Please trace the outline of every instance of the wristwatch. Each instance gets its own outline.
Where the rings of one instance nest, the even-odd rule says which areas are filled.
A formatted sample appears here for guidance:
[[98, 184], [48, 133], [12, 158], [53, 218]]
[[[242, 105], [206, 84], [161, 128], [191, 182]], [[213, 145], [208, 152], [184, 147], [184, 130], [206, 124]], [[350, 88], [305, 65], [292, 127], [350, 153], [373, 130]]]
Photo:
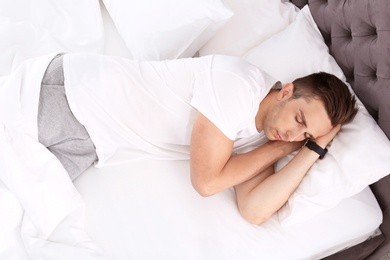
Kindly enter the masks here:
[[319, 154], [319, 159], [323, 159], [328, 150], [326, 148], [324, 149], [318, 145], [313, 141], [309, 139], [308, 139], [305, 144], [305, 146], [309, 148], [311, 150]]

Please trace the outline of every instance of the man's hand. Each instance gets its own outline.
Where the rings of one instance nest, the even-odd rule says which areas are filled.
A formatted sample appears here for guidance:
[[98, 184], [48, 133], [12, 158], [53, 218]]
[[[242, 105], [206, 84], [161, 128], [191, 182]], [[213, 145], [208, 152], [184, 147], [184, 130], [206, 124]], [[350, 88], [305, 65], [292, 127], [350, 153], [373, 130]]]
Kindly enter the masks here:
[[320, 147], [324, 148], [330, 143], [340, 130], [341, 129], [341, 125], [336, 125], [338, 126], [333, 127], [328, 133], [315, 139], [315, 141]]

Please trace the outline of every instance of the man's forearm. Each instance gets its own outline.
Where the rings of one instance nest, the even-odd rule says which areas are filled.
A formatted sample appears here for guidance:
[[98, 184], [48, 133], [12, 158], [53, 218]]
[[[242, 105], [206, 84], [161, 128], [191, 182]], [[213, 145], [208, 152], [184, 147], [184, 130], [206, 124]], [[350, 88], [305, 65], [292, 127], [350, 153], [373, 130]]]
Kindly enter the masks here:
[[206, 179], [201, 185], [203, 185], [200, 193], [204, 196], [209, 196], [236, 185], [248, 180], [252, 178], [274, 163], [281, 158], [301, 147], [303, 143], [289, 143], [277, 141], [271, 141], [247, 153], [232, 155], [227, 161], [223, 168], [216, 175], [209, 174], [210, 178]]
[[[318, 158], [318, 154], [317, 154], [305, 147], [301, 149], [293, 159], [283, 168], [280, 171], [270, 175], [262, 181], [255, 185], [247, 184], [237, 186], [236, 188], [238, 204], [241, 214], [250, 222], [254, 224], [259, 224], [265, 221], [274, 213], [283, 206], [291, 195], [299, 185], [305, 175]], [[253, 187], [249, 189], [243, 185], [249, 185]], [[256, 178], [252, 180], [256, 182]]]
[[[237, 186], [236, 187], [236, 193], [239, 210], [244, 217], [250, 222], [255, 224], [259, 224], [263, 222], [284, 205], [291, 195], [296, 189], [306, 174], [319, 157], [320, 155], [306, 147], [303, 147], [292, 160], [285, 165], [282, 169], [274, 174], [272, 174], [273, 170], [269, 168], [272, 172], [268, 171], [265, 175], [263, 173], [248, 181]], [[317, 139], [316, 142], [320, 147], [325, 148], [330, 141], [332, 140], [339, 130], [341, 126], [335, 126], [328, 134]]]

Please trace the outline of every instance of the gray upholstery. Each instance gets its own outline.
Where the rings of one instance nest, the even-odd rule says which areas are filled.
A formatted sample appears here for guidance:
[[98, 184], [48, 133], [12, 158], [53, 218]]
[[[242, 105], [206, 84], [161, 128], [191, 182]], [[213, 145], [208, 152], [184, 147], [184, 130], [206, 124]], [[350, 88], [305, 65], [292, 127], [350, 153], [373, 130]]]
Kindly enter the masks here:
[[[357, 95], [385, 133], [390, 139], [390, 0], [290, 0], [300, 8], [309, 3], [310, 10], [329, 48], [330, 52], [342, 69]], [[372, 242], [362, 244], [347, 252], [352, 257], [347, 259], [390, 259], [387, 255], [390, 251], [390, 175], [370, 186], [383, 210], [384, 221], [380, 228], [387, 239], [381, 244], [382, 239], [376, 239], [380, 245], [377, 249]], [[333, 256], [328, 259], [344, 259]], [[361, 256], [351, 255], [361, 252]]]
[[335, 58], [347, 77], [348, 82], [352, 85], [355, 92], [390, 139], [390, 0], [335, 0], [331, 1], [319, 0], [310, 1], [310, 9], [324, 37], [325, 41], [328, 45], [331, 53]]

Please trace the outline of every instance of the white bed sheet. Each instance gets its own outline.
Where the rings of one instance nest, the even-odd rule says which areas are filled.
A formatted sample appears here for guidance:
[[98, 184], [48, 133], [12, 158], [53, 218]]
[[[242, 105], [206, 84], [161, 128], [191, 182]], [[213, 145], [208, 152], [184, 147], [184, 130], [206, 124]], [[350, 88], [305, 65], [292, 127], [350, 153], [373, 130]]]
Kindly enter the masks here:
[[[376, 201], [369, 188], [351, 198], [344, 200], [339, 206], [316, 217], [305, 223], [287, 227], [281, 226], [276, 216], [261, 226], [251, 225], [242, 219], [237, 210], [232, 189], [208, 198], [201, 197], [193, 189], [189, 180], [188, 161], [163, 161], [141, 160], [102, 169], [91, 168], [74, 182], [76, 187], [85, 201], [86, 209], [85, 219], [86, 233], [79, 229], [83, 224], [77, 225], [71, 233], [72, 224], [84, 220], [84, 213], [75, 212], [65, 220], [51, 237], [55, 242], [38, 240], [38, 236], [22, 237], [22, 230], [27, 231], [24, 236], [35, 233], [33, 229], [23, 222], [24, 212], [15, 196], [0, 181], [0, 252], [0, 259], [14, 259], [21, 260], [34, 259], [31, 255], [39, 255], [45, 259], [51, 254], [67, 259], [73, 255], [72, 259], [107, 259], [101, 252], [101, 248], [110, 259], [281, 259], [318, 259], [360, 242], [375, 234], [380, 223], [382, 214]], [[103, 5], [101, 5], [103, 14], [105, 45], [102, 52], [106, 54], [131, 58], [130, 54]], [[5, 56], [10, 63], [0, 65], [3, 75], [23, 59], [55, 51], [63, 51], [63, 46], [57, 46], [54, 40], [49, 47], [41, 52], [26, 48], [14, 55]], [[50, 36], [42, 33], [42, 39], [52, 41]], [[67, 243], [74, 240], [77, 246]], [[50, 253], [45, 256], [44, 249]]]
[[158, 161], [146, 159], [100, 169], [91, 168], [74, 182], [86, 203], [86, 231], [107, 253], [113, 259], [168, 259], [204, 260], [253, 259], [319, 259], [352, 245], [363, 241], [373, 234], [381, 222], [381, 212], [369, 187], [355, 196], [345, 200], [337, 207], [313, 218], [309, 221], [287, 227], [281, 225], [276, 215], [262, 225], [252, 225], [245, 221], [239, 214], [235, 203], [234, 190], [230, 189], [211, 197], [202, 197], [195, 192], [190, 182], [188, 161]]

